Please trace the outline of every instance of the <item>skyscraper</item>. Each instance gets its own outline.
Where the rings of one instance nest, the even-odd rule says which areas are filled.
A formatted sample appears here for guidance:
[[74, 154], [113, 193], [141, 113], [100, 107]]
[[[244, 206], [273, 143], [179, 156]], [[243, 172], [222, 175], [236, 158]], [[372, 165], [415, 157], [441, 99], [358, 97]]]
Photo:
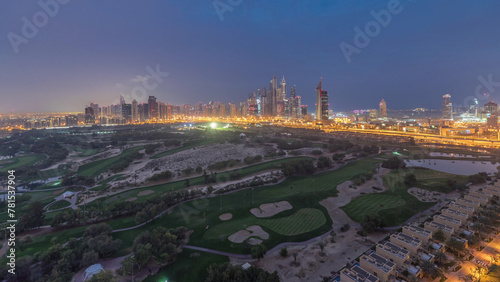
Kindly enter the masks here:
[[297, 107], [296, 90], [295, 85], [291, 87], [290, 105], [291, 109], [290, 110], [290, 114], [291, 118], [296, 119], [297, 117]]
[[316, 120], [328, 120], [328, 105], [329, 107], [328, 100], [328, 95], [327, 91], [323, 90], [322, 87], [322, 79], [321, 79], [316, 89]]
[[277, 101], [278, 103], [277, 90], [278, 84], [276, 75], [275, 74], [273, 78], [270, 82], [271, 101], [272, 111], [272, 116], [276, 116], [277, 114]]
[[132, 103], [131, 112], [132, 117], [132, 122], [137, 122], [139, 121], [138, 106], [138, 102], [134, 99]]
[[125, 118], [126, 122], [129, 123], [132, 121], [132, 104], [122, 104], [122, 117]]
[[148, 102], [149, 112], [149, 119], [153, 120], [154, 119], [158, 119], [158, 107], [157, 98], [154, 96], [149, 96]]
[[443, 119], [453, 120], [453, 109], [451, 101], [451, 95], [449, 94], [445, 94], [447, 95], [443, 95], [443, 109], [442, 107]]
[[379, 105], [379, 116], [380, 118], [384, 118], [387, 117], [387, 105], [384, 99], [382, 99]]

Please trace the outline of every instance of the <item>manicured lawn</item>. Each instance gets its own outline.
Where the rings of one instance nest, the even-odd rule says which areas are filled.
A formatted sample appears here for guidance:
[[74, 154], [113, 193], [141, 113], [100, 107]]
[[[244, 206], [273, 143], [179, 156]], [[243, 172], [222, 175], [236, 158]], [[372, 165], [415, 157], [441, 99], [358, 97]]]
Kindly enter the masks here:
[[106, 171], [113, 165], [123, 160], [121, 158], [128, 156], [141, 150], [145, 147], [141, 146], [137, 146], [135, 147], [129, 148], [123, 151], [120, 155], [110, 158], [96, 161], [80, 166], [77, 173], [80, 175], [89, 176], [94, 177]]
[[326, 223], [326, 218], [322, 211], [317, 209], [305, 208], [297, 211], [297, 212], [290, 216], [273, 219], [260, 219], [256, 222], [257, 224], [270, 229], [279, 234], [287, 236], [292, 236], [312, 231], [320, 227]]
[[376, 214], [383, 210], [396, 208], [406, 206], [406, 202], [400, 198], [396, 196], [384, 194], [368, 194], [360, 197], [351, 202], [343, 208], [353, 221], [360, 222], [362, 221], [365, 215]]
[[50, 210], [54, 210], [62, 208], [69, 207], [71, 205], [70, 202], [69, 202], [65, 200], [62, 200], [58, 201], [53, 204], [49, 207]]
[[42, 154], [35, 154], [33, 155], [29, 155], [25, 156], [15, 157], [7, 161], [3, 164], [0, 165], [0, 173], [6, 172], [9, 170], [14, 170], [18, 168], [26, 166], [30, 166], [34, 164], [39, 161], [43, 160], [47, 157], [46, 156]]
[[[354, 177], [372, 170], [375, 163], [380, 161], [369, 158], [353, 162], [337, 170], [324, 172], [310, 176], [296, 176], [275, 185], [259, 187], [192, 201], [185, 203], [174, 208], [172, 212], [140, 228], [114, 233], [113, 237], [122, 240], [121, 248], [114, 256], [118, 257], [130, 253], [133, 240], [141, 233], [159, 226], [170, 228], [183, 226], [195, 231], [191, 234], [189, 244], [219, 250], [237, 253], [249, 253], [251, 249], [245, 244], [238, 244], [229, 242], [227, 236], [252, 224], [260, 225], [271, 237], [263, 242], [269, 249], [282, 242], [292, 242], [303, 241], [327, 232], [331, 227], [331, 220], [325, 208], [318, 203], [325, 198], [337, 195], [336, 186], [341, 183]], [[64, 243], [72, 237], [76, 238], [80, 237], [86, 227], [78, 227], [38, 237], [35, 242], [27, 245], [25, 251], [19, 255], [31, 254], [49, 247], [51, 238], [56, 237], [56, 242]], [[249, 210], [264, 203], [278, 202], [282, 200], [289, 201], [293, 208], [268, 218], [256, 218]], [[112, 220], [108, 222], [114, 229], [129, 227], [135, 225], [135, 217], [131, 216]], [[224, 222], [219, 219], [220, 215], [228, 212], [233, 214], [233, 219]]]
[[[226, 237], [253, 224], [259, 224], [271, 237], [263, 242], [269, 249], [282, 242], [291, 241], [303, 241], [326, 232], [330, 229], [331, 221], [325, 208], [318, 203], [326, 197], [337, 196], [336, 186], [341, 183], [354, 177], [372, 170], [375, 163], [380, 162], [371, 158], [358, 161], [353, 162], [335, 171], [324, 172], [310, 176], [301, 176], [293, 177], [275, 185], [243, 190], [223, 195], [188, 202], [174, 208], [172, 212], [143, 227], [123, 232], [115, 233], [114, 237], [122, 240], [125, 246], [131, 246], [134, 238], [145, 230], [150, 230], [156, 226], [163, 226], [169, 228], [184, 226], [195, 231], [190, 238], [189, 244], [214, 249], [238, 253], [249, 253], [249, 249], [243, 244], [230, 243]], [[249, 210], [264, 203], [278, 202], [283, 200], [289, 201], [293, 209], [282, 212], [270, 218], [256, 218]], [[220, 221], [219, 216], [224, 213], [231, 213], [234, 217], [228, 221]], [[124, 255], [130, 250], [122, 249], [116, 256]]]
[[157, 159], [166, 156], [170, 155], [189, 149], [204, 145], [210, 144], [218, 141], [214, 139], [202, 139], [200, 140], [190, 141], [183, 144], [182, 147], [177, 148], [160, 153], [151, 157], [151, 159]]
[[207, 268], [212, 264], [221, 264], [229, 261], [228, 257], [209, 253], [194, 251], [195, 250], [184, 249], [178, 256], [176, 261], [172, 264], [165, 267], [157, 274], [152, 276], [147, 277], [144, 281], [149, 282], [167, 281], [172, 282], [197, 281], [204, 281], [207, 275]]
[[405, 169], [393, 170], [383, 177], [384, 183], [388, 190], [381, 193], [375, 194], [361, 195], [342, 208], [352, 220], [359, 222], [363, 221], [364, 215], [377, 214], [384, 218], [386, 222], [389, 226], [395, 226], [402, 223], [415, 214], [429, 208], [436, 203], [427, 203], [421, 202], [415, 197], [409, 194], [407, 191], [409, 187], [404, 184], [404, 176], [410, 173], [416, 175], [417, 183], [411, 186], [413, 186], [432, 191], [437, 191], [446, 193], [455, 189], [448, 185], [448, 180], [453, 180], [463, 184], [467, 181], [467, 177], [421, 168], [409, 168]]

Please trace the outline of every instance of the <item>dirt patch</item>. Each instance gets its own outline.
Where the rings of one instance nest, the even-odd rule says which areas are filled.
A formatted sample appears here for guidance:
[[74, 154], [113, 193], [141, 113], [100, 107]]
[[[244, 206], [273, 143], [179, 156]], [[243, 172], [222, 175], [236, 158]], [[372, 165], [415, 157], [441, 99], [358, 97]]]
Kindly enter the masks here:
[[258, 208], [254, 208], [250, 210], [253, 215], [260, 218], [273, 216], [283, 211], [292, 209], [293, 208], [291, 204], [287, 201], [280, 201], [282, 202], [270, 203], [263, 204]]
[[138, 197], [132, 197], [125, 200], [127, 202], [132, 202], [138, 199], [136, 198]]
[[423, 189], [415, 187], [411, 187], [406, 191], [410, 194], [416, 197], [419, 201], [424, 202], [435, 202], [439, 201], [444, 194], [439, 192], [434, 191], [430, 191]]
[[220, 215], [219, 219], [225, 221], [230, 220], [232, 218], [232, 214], [230, 213], [227, 213]]
[[[252, 225], [254, 226], [250, 226], [244, 230], [237, 231], [237, 232], [233, 234], [228, 237], [228, 240], [234, 243], [241, 243], [251, 237], [258, 237], [263, 240], [265, 240], [269, 238], [269, 234], [263, 230], [260, 226], [256, 225]], [[256, 240], [251, 240], [253, 242], [257, 242], [258, 238], [250, 238]], [[250, 243], [250, 239], [249, 242]]]
[[147, 191], [142, 191], [138, 193], [138, 196], [143, 196], [148, 195], [154, 193], [154, 191], [150, 190], [145, 190]]

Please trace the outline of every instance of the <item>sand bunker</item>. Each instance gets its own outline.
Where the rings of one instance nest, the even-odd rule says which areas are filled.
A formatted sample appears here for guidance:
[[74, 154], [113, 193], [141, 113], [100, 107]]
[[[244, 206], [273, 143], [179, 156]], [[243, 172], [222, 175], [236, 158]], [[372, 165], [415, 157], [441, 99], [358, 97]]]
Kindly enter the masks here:
[[416, 197], [419, 201], [424, 202], [435, 202], [439, 201], [444, 194], [439, 192], [434, 191], [430, 191], [415, 187], [412, 187], [407, 190], [409, 194], [410, 194]]
[[258, 208], [254, 208], [250, 210], [251, 213], [257, 217], [261, 218], [266, 217], [270, 217], [275, 215], [283, 211], [292, 209], [293, 208], [291, 204], [287, 201], [282, 201], [280, 202], [263, 204]]
[[251, 238], [248, 240], [248, 244], [253, 245], [257, 245], [263, 242], [263, 240], [255, 238]]
[[155, 192], [151, 190], [148, 190], [144, 191], [140, 191], [142, 192], [138, 193], [138, 196], [143, 196], [148, 195], [153, 193]]
[[[241, 243], [251, 237], [258, 237], [261, 239], [265, 240], [269, 238], [269, 234], [262, 229], [259, 225], [254, 225], [249, 227], [245, 230], [241, 230], [233, 234], [228, 237], [228, 240], [234, 243]], [[255, 238], [255, 240], [251, 240], [253, 243], [258, 242], [259, 239]], [[250, 244], [250, 239], [249, 242]]]
[[132, 197], [127, 199], [124, 201], [131, 202], [137, 200], [137, 197]]
[[229, 220], [232, 218], [232, 214], [230, 213], [227, 213], [220, 215], [219, 219], [224, 221]]

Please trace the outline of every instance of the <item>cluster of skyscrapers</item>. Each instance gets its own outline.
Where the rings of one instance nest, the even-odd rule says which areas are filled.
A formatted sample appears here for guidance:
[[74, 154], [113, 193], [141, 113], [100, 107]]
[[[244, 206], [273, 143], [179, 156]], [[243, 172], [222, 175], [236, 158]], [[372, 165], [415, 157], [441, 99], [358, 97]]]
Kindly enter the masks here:
[[[286, 81], [284, 76], [279, 84], [276, 75], [269, 81], [269, 88], [264, 87], [256, 91], [249, 94], [247, 100], [236, 103], [230, 103], [210, 102], [206, 104], [200, 103], [192, 105], [187, 104], [181, 105], [174, 105], [168, 104], [158, 101], [155, 96], [149, 96], [147, 103], [138, 103], [135, 99], [131, 103], [127, 103], [122, 95], [120, 98], [120, 104], [100, 107], [98, 104], [92, 103], [85, 108], [85, 124], [120, 124], [153, 121], [160, 121], [170, 119], [178, 115], [200, 117], [230, 118], [245, 117], [280, 117], [290, 119], [296, 119], [307, 115], [307, 105], [302, 105], [301, 96], [297, 95], [295, 86], [292, 86], [288, 96]], [[329, 120], [329, 111], [328, 92], [322, 89], [322, 81], [320, 81], [316, 91], [316, 120]]]

